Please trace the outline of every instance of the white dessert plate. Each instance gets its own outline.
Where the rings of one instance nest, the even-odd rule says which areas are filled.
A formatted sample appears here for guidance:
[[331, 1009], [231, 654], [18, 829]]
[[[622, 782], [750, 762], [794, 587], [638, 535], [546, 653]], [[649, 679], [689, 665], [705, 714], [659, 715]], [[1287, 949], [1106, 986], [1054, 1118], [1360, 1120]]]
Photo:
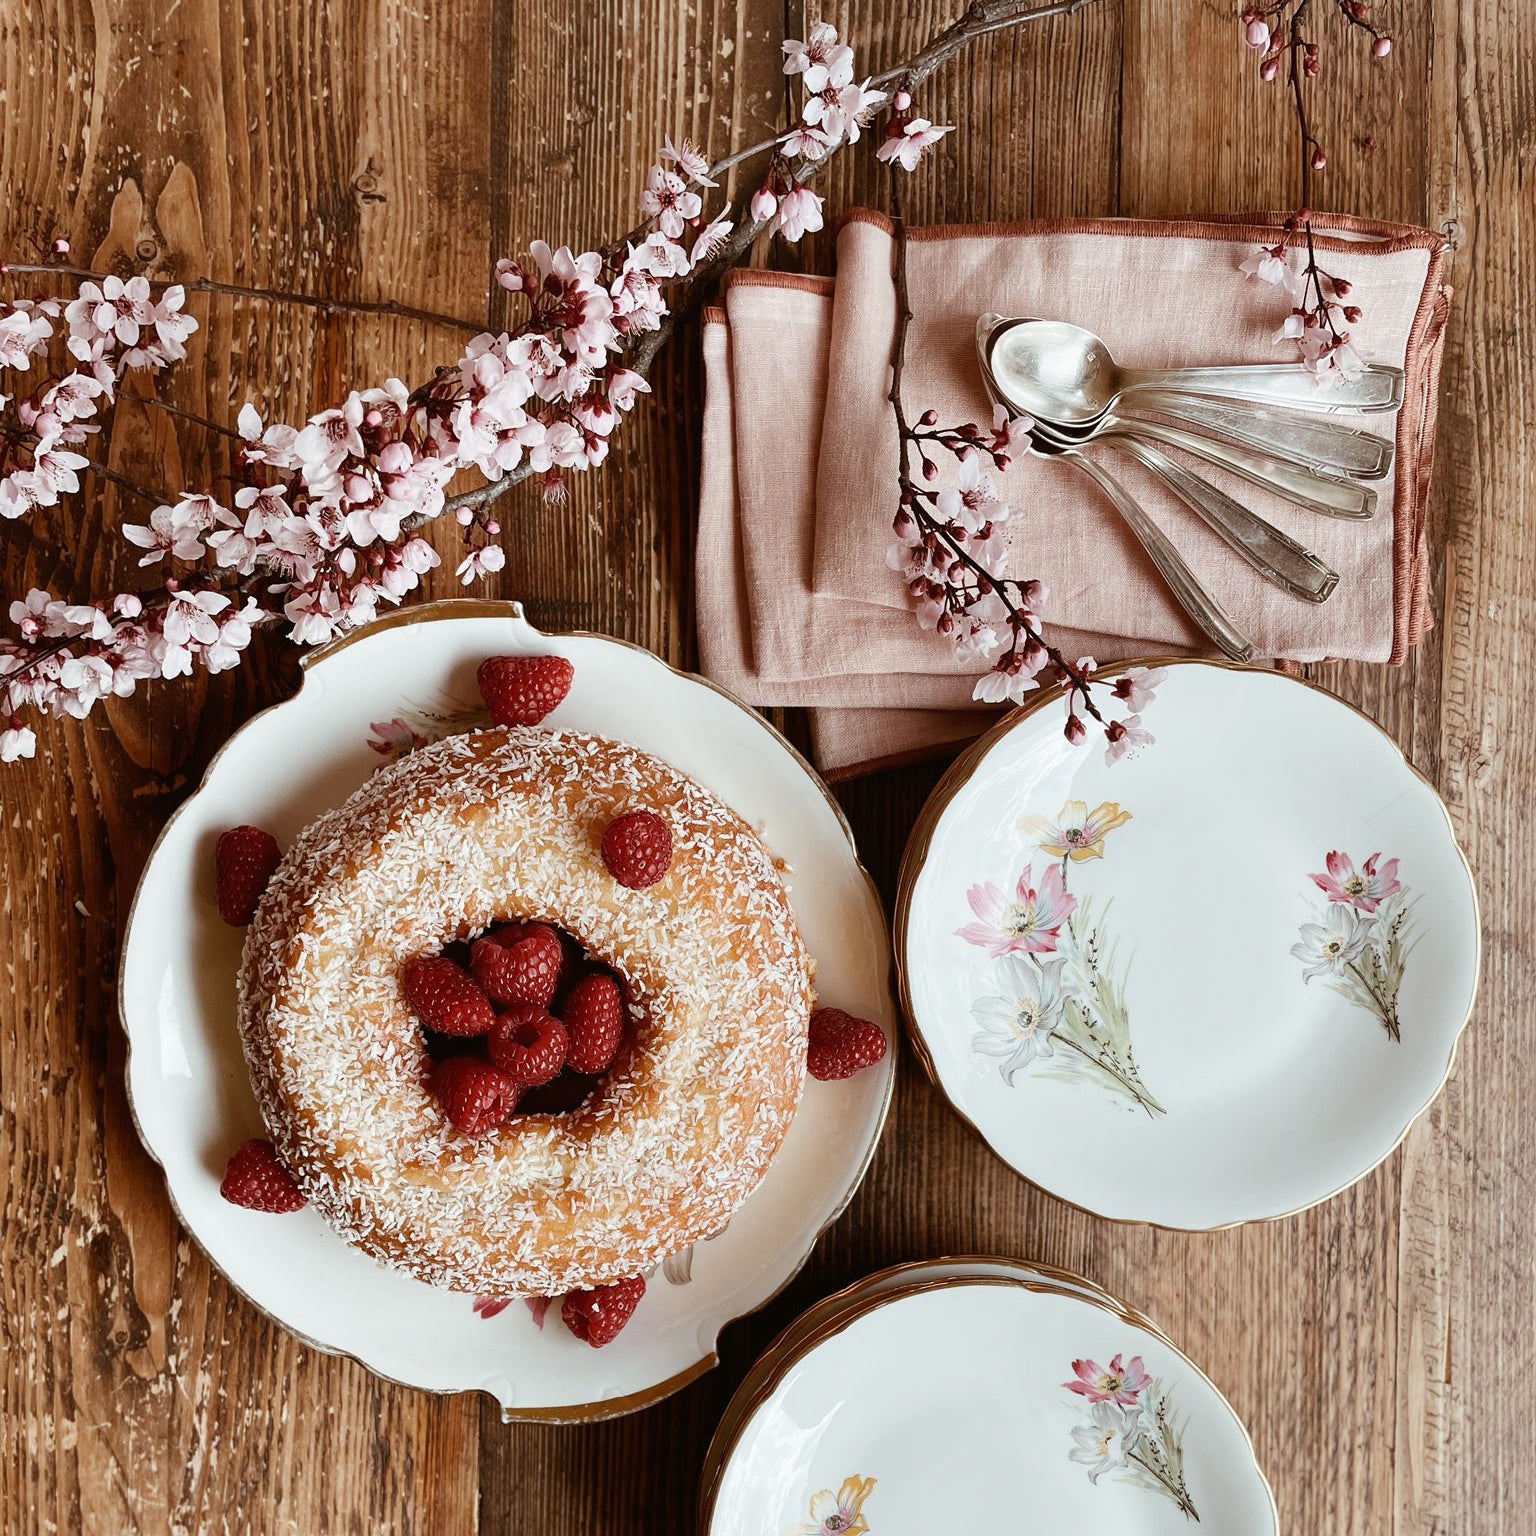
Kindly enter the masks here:
[[1199, 1526], [1231, 1536], [1274, 1536], [1276, 1509], [1243, 1425], [1214, 1385], [1162, 1336], [1110, 1298], [1032, 1280], [970, 1271], [878, 1288], [851, 1304], [787, 1362], [729, 1448], [706, 1530], [712, 1536], [805, 1536], [867, 1531], [872, 1536], [925, 1536], [937, 1531], [1176, 1532]]
[[868, 1275], [809, 1307], [775, 1338], [742, 1379], [718, 1425], [707, 1452], [701, 1474], [700, 1527], [707, 1530], [724, 1465], [745, 1421], [776, 1388], [784, 1373], [807, 1348], [841, 1325], [842, 1317], [870, 1297], [956, 1277], [1026, 1280], [1044, 1290], [1053, 1290], [1110, 1305], [1149, 1331], [1167, 1339], [1152, 1321], [1093, 1282], [1057, 1266], [1034, 1261], [991, 1256], [952, 1256], [899, 1264]]
[[485, 722], [474, 681], [478, 662], [492, 653], [557, 652], [574, 662], [575, 683], [550, 723], [606, 734], [654, 752], [714, 791], [756, 829], [788, 868], [788, 884], [824, 1002], [879, 1021], [894, 1041], [888, 933], [880, 902], [836, 805], [810, 767], [761, 717], [713, 685], [675, 671], [649, 652], [603, 636], [539, 634], [514, 603], [456, 601], [405, 609], [308, 658], [301, 692], [253, 719], [214, 757], [201, 787], [169, 821], [149, 860], [129, 918], [120, 977], [120, 1008], [130, 1045], [127, 1088], [141, 1139], [163, 1167], [177, 1214], [227, 1278], [259, 1308], [316, 1348], [351, 1355], [380, 1376], [432, 1391], [487, 1391], [510, 1418], [585, 1420], [625, 1413], [657, 1401], [712, 1366], [720, 1328], [771, 1299], [797, 1271], [861, 1182], [888, 1113], [895, 1056], [845, 1082], [809, 1082], [791, 1131], [764, 1181], [722, 1234], [667, 1262], [653, 1277], [634, 1319], [616, 1341], [596, 1351], [532, 1309], [435, 1289], [375, 1263], [337, 1237], [312, 1210], [276, 1217], [232, 1207], [217, 1192], [228, 1152], [262, 1128], [236, 1034], [235, 981], [243, 934], [221, 923], [215, 908], [211, 849], [223, 828], [246, 821], [269, 828], [285, 846], [317, 814], [341, 801], [387, 758], [426, 739]]
[[1105, 1217], [1200, 1230], [1297, 1212], [1349, 1186], [1386, 1158], [1444, 1082], [1476, 994], [1481, 944], [1475, 887], [1440, 798], [1377, 725], [1322, 689], [1271, 671], [1200, 662], [1150, 663], [1163, 677], [1144, 719], [1156, 742], [1110, 765], [1102, 736], [1069, 744], [1054, 693], [1003, 721], [955, 764], [924, 808], [903, 864], [895, 927], [899, 975], [915, 1047], [952, 1103], [1015, 1170], [1062, 1199]]

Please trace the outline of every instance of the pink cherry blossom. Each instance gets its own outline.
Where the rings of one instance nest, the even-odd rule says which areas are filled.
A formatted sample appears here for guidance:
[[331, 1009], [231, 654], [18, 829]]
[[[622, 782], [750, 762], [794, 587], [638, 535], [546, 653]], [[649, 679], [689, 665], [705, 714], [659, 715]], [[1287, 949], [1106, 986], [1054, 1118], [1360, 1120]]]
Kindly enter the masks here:
[[823, 200], [806, 186], [796, 185], [785, 193], [770, 225], [770, 232], [779, 234], [788, 242], [798, 241], [806, 233], [817, 231], [823, 227]]
[[1255, 250], [1239, 264], [1239, 269], [1251, 279], [1274, 285], [1289, 283], [1290, 269], [1282, 247], [1261, 247]]
[[896, 163], [909, 172], [916, 170], [923, 151], [954, 129], [950, 126], [936, 126], [925, 118], [912, 118], [902, 122], [893, 121], [875, 155], [884, 163]]
[[1165, 681], [1168, 675], [1168, 668], [1150, 668], [1136, 666], [1129, 669], [1114, 682], [1112, 693], [1126, 704], [1128, 712], [1138, 714], [1152, 702], [1157, 688]]
[[662, 233], [675, 240], [681, 237], [688, 222], [698, 216], [702, 208], [701, 198], [689, 188], [682, 176], [659, 165], [652, 165], [640, 201], [642, 210], [655, 219]]
[[1111, 765], [1127, 755], [1153, 743], [1155, 739], [1151, 732], [1144, 727], [1139, 714], [1132, 713], [1122, 720], [1109, 722], [1106, 731], [1105, 763]]
[[665, 135], [663, 141], [661, 158], [677, 166], [679, 172], [694, 184], [713, 189], [718, 183], [709, 176], [710, 163], [707, 157], [685, 137], [676, 145], [670, 135]]

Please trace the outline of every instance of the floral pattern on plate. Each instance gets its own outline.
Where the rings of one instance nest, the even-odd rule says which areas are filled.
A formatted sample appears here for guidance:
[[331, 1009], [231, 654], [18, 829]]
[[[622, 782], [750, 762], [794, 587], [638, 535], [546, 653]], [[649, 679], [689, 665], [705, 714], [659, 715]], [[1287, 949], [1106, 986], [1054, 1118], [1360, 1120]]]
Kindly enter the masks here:
[[1290, 951], [1302, 963], [1304, 983], [1321, 977], [1331, 989], [1378, 1020], [1392, 1041], [1401, 1041], [1401, 1025], [1397, 1005], [1409, 955], [1418, 940], [1412, 932], [1412, 915], [1416, 900], [1398, 876], [1399, 859], [1395, 857], [1382, 862], [1380, 852], [1371, 854], [1357, 870], [1350, 856], [1336, 849], [1326, 855], [1326, 870], [1308, 876], [1327, 899], [1322, 909], [1300, 927], [1300, 938]]
[[1073, 1379], [1063, 1384], [1066, 1390], [1085, 1400], [1085, 1421], [1073, 1427], [1070, 1460], [1084, 1466], [1092, 1484], [1111, 1472], [1130, 1483], [1158, 1493], [1174, 1502], [1187, 1519], [1198, 1522], [1200, 1517], [1189, 1492], [1183, 1469], [1182, 1425], [1175, 1416], [1171, 1388], [1147, 1372], [1142, 1357], [1134, 1355], [1128, 1362], [1117, 1353], [1105, 1367], [1092, 1360], [1081, 1359], [1072, 1361]]
[[865, 1478], [855, 1475], [845, 1479], [836, 1493], [825, 1489], [813, 1495], [809, 1504], [810, 1521], [789, 1526], [784, 1536], [862, 1536], [871, 1529], [862, 1511], [865, 1502], [876, 1486], [876, 1478]]
[[995, 963], [971, 1008], [978, 1028], [971, 1040], [975, 1054], [998, 1059], [1001, 1076], [1011, 1086], [1024, 1071], [1069, 1081], [1089, 1081], [1128, 1100], [1153, 1117], [1166, 1112], [1143, 1083], [1134, 1058], [1125, 993], [1125, 970], [1104, 927], [1110, 906], [1075, 896], [1067, 887], [1071, 865], [1104, 857], [1105, 838], [1132, 817], [1116, 803], [1105, 802], [1090, 810], [1085, 800], [1068, 800], [1055, 818], [1030, 814], [1018, 822], [1037, 850], [1050, 861], [1038, 874], [1033, 856], [1018, 878], [1011, 900], [991, 881], [971, 886], [966, 897], [976, 920], [957, 930], [957, 937], [985, 951]]

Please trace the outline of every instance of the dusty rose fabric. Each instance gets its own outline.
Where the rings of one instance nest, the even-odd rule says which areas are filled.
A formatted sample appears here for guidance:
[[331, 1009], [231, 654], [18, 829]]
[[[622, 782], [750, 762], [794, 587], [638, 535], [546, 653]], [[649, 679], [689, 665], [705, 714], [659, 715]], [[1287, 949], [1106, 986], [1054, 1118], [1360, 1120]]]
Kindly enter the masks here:
[[[971, 680], [944, 643], [918, 629], [885, 562], [895, 444], [884, 393], [891, 321], [890, 228], [877, 214], [851, 217], [840, 236], [838, 281], [760, 272], [737, 273], [704, 330], [707, 391], [697, 567], [700, 644], [704, 671], [754, 703], [809, 706], [817, 762], [833, 776], [955, 744], [988, 722], [969, 702]], [[908, 255], [915, 316], [907, 398], [955, 420], [987, 416], [971, 349], [975, 316], [983, 309], [1069, 315], [1106, 335], [1123, 363], [1156, 365], [1271, 357], [1269, 298], [1235, 274], [1236, 262], [1265, 232], [1253, 224], [1148, 225], [1117, 222], [914, 231]], [[1239, 481], [1227, 488], [1299, 536], [1342, 571], [1340, 590], [1321, 609], [1301, 604], [1257, 579], [1182, 509], [1168, 507], [1127, 467], [1125, 477], [1266, 652], [1303, 660], [1326, 655], [1398, 660], [1426, 625], [1422, 514], [1447, 294], [1440, 286], [1441, 240], [1428, 232], [1342, 221], [1349, 228], [1325, 240], [1329, 269], [1356, 278], [1372, 309], [1357, 336], [1367, 356], [1408, 366], [1408, 403], [1398, 422], [1399, 466], [1372, 524], [1338, 523], [1288, 508]], [[1093, 487], [1060, 465], [1028, 459], [1010, 471], [1006, 496], [1030, 512], [1018, 521], [1013, 566], [1051, 582], [1053, 633], [1070, 650], [1104, 659], [1199, 649], [1198, 638]], [[1207, 295], [1177, 310], [1195, 319], [1176, 331], [1165, 302], [1131, 335], [1126, 320], [1140, 291]], [[1073, 294], [1050, 308], [1045, 295]]]

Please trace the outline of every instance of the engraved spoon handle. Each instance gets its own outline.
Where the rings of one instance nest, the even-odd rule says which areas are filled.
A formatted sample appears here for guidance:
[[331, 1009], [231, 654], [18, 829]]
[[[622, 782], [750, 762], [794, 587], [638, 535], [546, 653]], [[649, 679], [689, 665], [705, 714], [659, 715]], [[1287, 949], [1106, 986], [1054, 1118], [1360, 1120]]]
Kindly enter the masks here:
[[1384, 477], [1392, 466], [1396, 445], [1388, 438], [1314, 414], [1305, 414], [1282, 407], [1223, 402], [1146, 389], [1133, 395], [1135, 410], [1123, 409], [1118, 413], [1127, 419], [1144, 419], [1139, 413], [1149, 411], [1177, 420], [1218, 441], [1235, 439], [1246, 445], [1294, 459], [1305, 467], [1371, 480]]
[[1402, 370], [1384, 365], [1368, 365], [1353, 380], [1338, 376], [1320, 388], [1314, 375], [1298, 362], [1163, 370], [1121, 370], [1122, 393], [1148, 388], [1281, 404], [1321, 412], [1345, 408], [1366, 411], [1394, 410], [1402, 405], [1404, 381]]
[[1118, 429], [1138, 438], [1178, 448], [1216, 466], [1230, 470], [1251, 483], [1273, 491], [1292, 502], [1327, 516], [1358, 520], [1367, 520], [1375, 513], [1376, 495], [1372, 489], [1356, 482], [1319, 473], [1285, 461], [1262, 451], [1237, 444], [1219, 443], [1178, 428], [1128, 418], [1106, 417], [1100, 431]]
[[1245, 561], [1274, 583], [1301, 600], [1323, 603], [1338, 585], [1339, 573], [1283, 532], [1216, 487], [1199, 478], [1152, 447], [1124, 434], [1110, 433], [1104, 437], [1116, 447], [1141, 461], [1156, 475]]
[[1253, 646], [1211, 595], [1207, 593], [1181, 555], [1153, 521], [1107, 470], [1078, 450], [1054, 448], [1054, 454], [1079, 467], [1100, 485], [1164, 578], [1176, 600], [1193, 621], [1225, 654], [1240, 662], [1251, 659]]

